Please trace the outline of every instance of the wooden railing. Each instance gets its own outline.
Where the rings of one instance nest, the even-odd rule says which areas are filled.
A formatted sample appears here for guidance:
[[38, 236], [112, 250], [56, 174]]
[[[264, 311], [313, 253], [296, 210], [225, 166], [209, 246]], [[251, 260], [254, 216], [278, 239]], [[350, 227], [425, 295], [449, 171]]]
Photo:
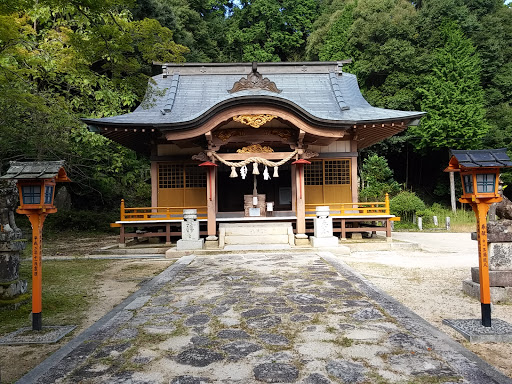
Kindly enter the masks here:
[[120, 221], [138, 221], [179, 220], [183, 220], [183, 209], [197, 209], [198, 218], [206, 218], [207, 206], [172, 207], [145, 207], [129, 208], [125, 207], [125, 202], [121, 199]]
[[[341, 203], [337, 204], [329, 203], [330, 215], [334, 217], [339, 216], [374, 216], [390, 215], [390, 207], [388, 194], [386, 194], [384, 202], [368, 202], [346, 203]], [[316, 207], [320, 204], [306, 204], [306, 216], [311, 217], [316, 215]]]

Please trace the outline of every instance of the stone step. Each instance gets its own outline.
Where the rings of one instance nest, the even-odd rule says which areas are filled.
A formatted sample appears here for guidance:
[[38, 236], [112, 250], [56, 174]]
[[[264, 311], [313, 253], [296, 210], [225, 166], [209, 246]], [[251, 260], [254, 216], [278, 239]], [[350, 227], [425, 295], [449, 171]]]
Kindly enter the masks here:
[[[495, 287], [491, 286], [490, 289], [491, 299], [491, 303], [496, 304], [512, 304], [512, 287]], [[469, 279], [463, 281], [462, 286], [463, 292], [470, 296], [480, 299], [480, 284], [476, 283]]]
[[289, 232], [289, 228], [292, 228], [290, 223], [244, 223], [234, 224], [228, 223], [230, 224], [220, 224], [219, 228], [225, 229], [225, 235], [228, 236], [234, 235], [237, 236], [255, 236], [278, 235], [287, 235]]
[[278, 250], [282, 251], [287, 250], [291, 250], [291, 246], [288, 244], [248, 244], [242, 245], [239, 244], [235, 245], [226, 245], [223, 250], [224, 252], [227, 251], [271, 251]]
[[[489, 285], [492, 287], [512, 287], [512, 269], [510, 270], [489, 270]], [[476, 283], [480, 283], [479, 268], [477, 267], [472, 267], [471, 269], [472, 281]]]
[[271, 235], [262, 235], [249, 234], [245, 235], [226, 235], [224, 241], [226, 245], [237, 245], [260, 244], [288, 244], [289, 240], [289, 236], [287, 234]]
[[140, 255], [165, 254], [169, 246], [164, 247], [160, 247], [128, 248], [119, 248], [115, 247], [109, 248], [104, 248], [93, 252], [98, 255], [100, 254], [109, 255]]

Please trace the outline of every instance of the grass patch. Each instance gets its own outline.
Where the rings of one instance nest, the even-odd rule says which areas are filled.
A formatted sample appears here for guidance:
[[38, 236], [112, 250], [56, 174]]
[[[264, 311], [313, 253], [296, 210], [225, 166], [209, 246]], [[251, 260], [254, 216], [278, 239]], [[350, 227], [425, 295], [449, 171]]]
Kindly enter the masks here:
[[[455, 213], [449, 208], [444, 207], [434, 203], [433, 206], [423, 211], [423, 230], [440, 230], [445, 229], [446, 217], [450, 217], [451, 232], [471, 232], [476, 230], [476, 220], [475, 215], [471, 209], [465, 209], [458, 208]], [[395, 222], [395, 230], [402, 230], [413, 231], [418, 230], [417, 225], [409, 221], [405, 221]], [[432, 216], [437, 216], [439, 225], [436, 227], [433, 223]]]
[[[43, 325], [63, 325], [80, 324], [83, 319], [85, 312], [96, 299], [95, 290], [95, 282], [97, 275], [104, 271], [112, 261], [102, 260], [77, 260], [59, 261], [49, 260], [43, 262], [43, 306], [42, 310]], [[22, 305], [16, 310], [10, 310], [0, 311], [0, 334], [6, 334], [24, 326], [31, 326], [31, 301]], [[28, 280], [28, 293], [31, 293], [31, 261], [22, 261], [20, 268], [20, 278]]]
[[336, 345], [344, 347], [348, 347], [352, 346], [354, 341], [352, 339], [345, 337], [337, 337], [337, 338], [333, 340], [330, 340], [328, 341]]

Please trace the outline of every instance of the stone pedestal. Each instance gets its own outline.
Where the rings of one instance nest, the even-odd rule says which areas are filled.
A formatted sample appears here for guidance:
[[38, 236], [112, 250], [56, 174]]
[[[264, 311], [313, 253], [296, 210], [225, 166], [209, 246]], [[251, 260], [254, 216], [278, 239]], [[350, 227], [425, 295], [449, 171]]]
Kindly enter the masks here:
[[208, 236], [207, 238], [206, 236], [205, 242], [204, 244], [206, 249], [218, 249], [219, 247], [219, 238], [216, 236]]
[[22, 238], [22, 232], [16, 225], [14, 219], [14, 210], [17, 205], [17, 190], [15, 184], [10, 182], [0, 181], [0, 308], [16, 308], [31, 298], [27, 293], [27, 281], [19, 279], [20, 252], [25, 248], [26, 243]]
[[310, 241], [308, 236], [305, 234], [297, 234], [295, 235], [294, 236], [294, 244], [297, 246], [308, 246], [310, 245]]
[[193, 250], [202, 249], [204, 244], [204, 239], [200, 239], [199, 234], [199, 223], [197, 220], [197, 209], [185, 209], [183, 212], [184, 219], [181, 223], [182, 235], [182, 239], [178, 240], [177, 245], [177, 250]]
[[314, 219], [314, 235], [310, 239], [313, 247], [338, 247], [338, 238], [333, 235], [333, 226], [332, 219], [329, 215], [329, 211], [330, 211], [328, 206], [316, 206], [316, 216]]
[[[488, 245], [489, 267], [489, 274], [491, 297], [492, 303], [512, 303], [512, 220], [498, 220], [500, 221], [490, 222], [487, 226], [489, 246]], [[463, 281], [463, 291], [469, 295], [480, 298], [479, 270], [478, 266], [471, 269], [471, 280], [467, 280]]]

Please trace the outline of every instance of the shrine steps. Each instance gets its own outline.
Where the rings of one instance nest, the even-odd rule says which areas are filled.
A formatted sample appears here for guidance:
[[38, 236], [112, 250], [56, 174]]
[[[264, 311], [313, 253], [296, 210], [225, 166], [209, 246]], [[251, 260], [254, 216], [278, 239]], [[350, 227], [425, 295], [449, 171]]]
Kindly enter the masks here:
[[251, 223], [246, 222], [242, 223], [219, 223], [219, 247], [224, 249], [224, 246], [250, 245], [271, 246], [277, 247], [287, 246], [289, 247], [295, 245], [293, 229], [291, 223], [279, 222]]

